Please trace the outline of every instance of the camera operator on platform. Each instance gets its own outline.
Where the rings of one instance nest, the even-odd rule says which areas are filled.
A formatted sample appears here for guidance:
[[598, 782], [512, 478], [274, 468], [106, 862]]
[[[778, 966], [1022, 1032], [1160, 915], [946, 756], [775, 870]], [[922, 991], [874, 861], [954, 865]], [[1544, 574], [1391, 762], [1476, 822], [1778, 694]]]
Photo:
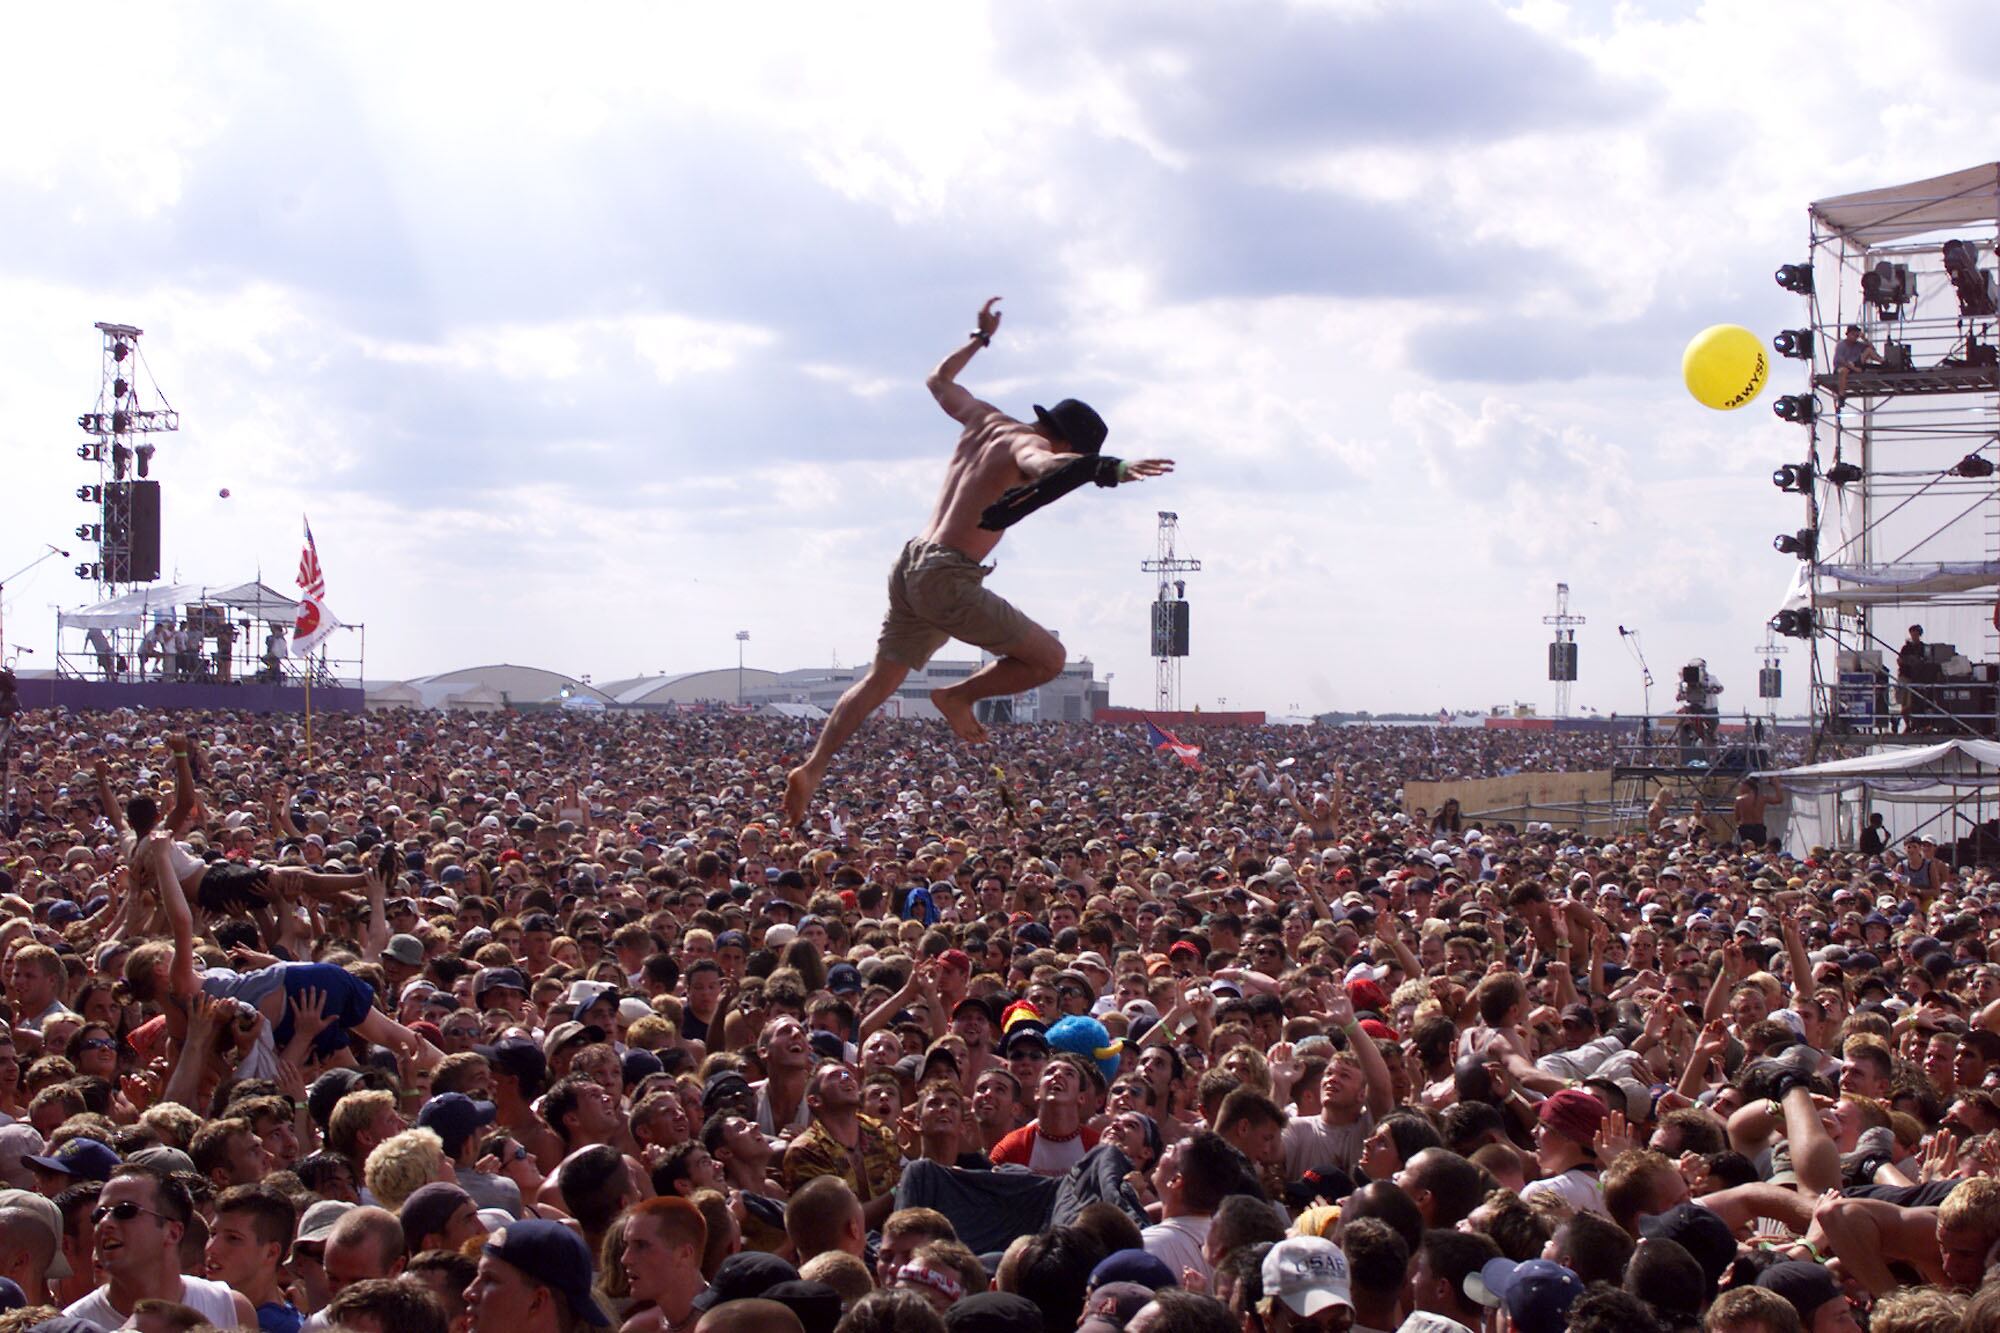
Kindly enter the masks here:
[[1709, 674], [1704, 658], [1694, 658], [1681, 670], [1676, 699], [1681, 705], [1679, 712], [1695, 719], [1682, 725], [1685, 730], [1709, 744], [1715, 741], [1718, 731], [1718, 710], [1714, 700], [1725, 688]]

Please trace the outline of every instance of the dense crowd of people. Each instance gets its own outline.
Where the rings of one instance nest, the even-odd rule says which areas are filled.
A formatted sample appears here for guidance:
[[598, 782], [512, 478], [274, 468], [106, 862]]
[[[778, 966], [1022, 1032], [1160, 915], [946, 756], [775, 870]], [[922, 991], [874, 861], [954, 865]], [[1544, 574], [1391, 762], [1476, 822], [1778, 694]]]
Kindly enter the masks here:
[[1207, 1333], [1711, 1330], [1738, 1333], [2000, 1329], [2000, 980], [2000, 891], [1921, 840], [1851, 851], [1741, 841], [1724, 818], [1641, 817], [1616, 835], [1405, 804], [1407, 781], [1602, 766], [1616, 737], [1439, 727], [1213, 729], [1195, 768], [1116, 728], [1024, 724], [970, 748], [936, 724], [874, 722], [839, 757], [804, 823], [784, 827], [779, 803], [809, 724], [726, 715], [395, 714], [317, 718], [310, 754], [298, 720], [235, 714], [24, 714], [13, 719], [0, 854], [0, 1330], [354, 1329], [357, 1333], [735, 1333]]

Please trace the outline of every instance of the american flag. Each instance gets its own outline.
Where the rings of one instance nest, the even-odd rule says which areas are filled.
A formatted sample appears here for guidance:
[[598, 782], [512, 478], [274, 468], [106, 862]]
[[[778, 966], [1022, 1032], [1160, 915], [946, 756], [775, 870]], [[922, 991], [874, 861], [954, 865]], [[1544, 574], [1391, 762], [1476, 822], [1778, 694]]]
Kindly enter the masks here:
[[316, 546], [308, 519], [304, 526], [305, 537], [297, 577], [297, 585], [314, 599], [324, 599], [326, 592], [324, 576], [317, 554]]
[[297, 578], [302, 594], [294, 627], [294, 651], [307, 654], [317, 648], [341, 624], [325, 604], [325, 581], [308, 519], [305, 523], [305, 536]]

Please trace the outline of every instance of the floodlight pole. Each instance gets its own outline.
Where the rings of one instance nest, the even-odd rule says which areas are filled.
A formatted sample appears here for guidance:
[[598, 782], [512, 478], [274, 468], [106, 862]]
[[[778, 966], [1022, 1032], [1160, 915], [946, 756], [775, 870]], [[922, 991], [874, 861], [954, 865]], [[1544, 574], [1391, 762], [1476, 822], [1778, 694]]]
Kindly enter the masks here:
[[744, 645], [750, 638], [748, 630], [738, 630], [735, 635], [739, 650], [739, 657], [737, 679], [737, 706], [742, 706], [744, 699]]

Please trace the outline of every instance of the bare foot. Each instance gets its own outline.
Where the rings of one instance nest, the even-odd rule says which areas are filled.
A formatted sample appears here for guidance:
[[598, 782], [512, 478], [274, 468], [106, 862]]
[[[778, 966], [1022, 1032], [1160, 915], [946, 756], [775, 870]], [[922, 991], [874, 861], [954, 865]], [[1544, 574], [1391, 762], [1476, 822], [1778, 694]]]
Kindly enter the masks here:
[[963, 702], [945, 687], [930, 692], [930, 699], [956, 734], [969, 743], [985, 743], [988, 739], [987, 731], [975, 716], [971, 704]]
[[802, 765], [788, 772], [784, 802], [784, 817], [788, 827], [800, 827], [805, 823], [807, 816], [807, 804], [819, 785], [820, 775], [812, 772], [807, 766]]

